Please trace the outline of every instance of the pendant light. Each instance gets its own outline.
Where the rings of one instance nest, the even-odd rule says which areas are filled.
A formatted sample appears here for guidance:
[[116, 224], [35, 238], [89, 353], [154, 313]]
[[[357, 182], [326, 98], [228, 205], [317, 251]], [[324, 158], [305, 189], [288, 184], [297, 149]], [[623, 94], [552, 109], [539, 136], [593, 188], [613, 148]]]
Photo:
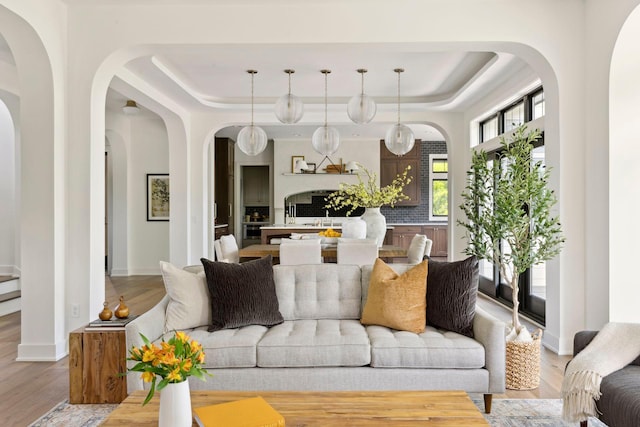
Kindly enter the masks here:
[[364, 93], [364, 74], [368, 71], [365, 69], [358, 69], [357, 72], [361, 74], [361, 93], [352, 97], [348, 103], [347, 108], [348, 117], [355, 123], [360, 124], [365, 124], [370, 122], [376, 114], [376, 103], [372, 98]]
[[267, 145], [267, 136], [264, 130], [258, 126], [254, 126], [254, 75], [258, 72], [255, 70], [246, 70], [251, 76], [251, 125], [245, 127], [238, 133], [237, 142], [239, 149], [246, 154], [250, 156], [254, 156], [264, 151]]
[[327, 121], [327, 77], [331, 70], [321, 70], [325, 77], [325, 96], [324, 100], [325, 106], [325, 118], [324, 125], [316, 129], [312, 136], [312, 145], [315, 151], [324, 156], [329, 156], [337, 151], [339, 144], [339, 132], [333, 127], [328, 126]]
[[295, 73], [295, 70], [289, 69], [285, 69], [284, 72], [288, 74], [288, 94], [282, 95], [277, 101], [275, 107], [275, 114], [279, 121], [286, 124], [290, 124], [297, 123], [302, 118], [304, 111], [304, 105], [301, 99], [291, 93], [291, 74]]
[[415, 143], [415, 138], [413, 133], [410, 128], [400, 123], [400, 74], [405, 70], [401, 68], [397, 68], [393, 70], [398, 74], [398, 92], [397, 101], [398, 119], [397, 123], [388, 129], [385, 138], [385, 145], [389, 151], [399, 156], [401, 156], [411, 151]]

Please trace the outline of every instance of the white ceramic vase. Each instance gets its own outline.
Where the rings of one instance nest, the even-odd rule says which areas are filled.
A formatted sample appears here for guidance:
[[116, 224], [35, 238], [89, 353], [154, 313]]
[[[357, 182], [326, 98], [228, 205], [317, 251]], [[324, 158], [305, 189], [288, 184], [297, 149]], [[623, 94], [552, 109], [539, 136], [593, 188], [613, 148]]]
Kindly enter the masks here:
[[192, 427], [192, 414], [189, 384], [186, 380], [179, 383], [170, 383], [160, 391], [159, 427]]
[[341, 236], [345, 238], [360, 239], [365, 239], [367, 232], [367, 225], [365, 221], [358, 217], [359, 218], [350, 218], [343, 222], [342, 227], [342, 231]]
[[361, 218], [364, 220], [367, 226], [366, 231], [366, 239], [376, 239], [379, 248], [383, 245], [386, 232], [386, 218], [380, 212], [380, 207], [377, 208], [366, 208], [364, 213]]

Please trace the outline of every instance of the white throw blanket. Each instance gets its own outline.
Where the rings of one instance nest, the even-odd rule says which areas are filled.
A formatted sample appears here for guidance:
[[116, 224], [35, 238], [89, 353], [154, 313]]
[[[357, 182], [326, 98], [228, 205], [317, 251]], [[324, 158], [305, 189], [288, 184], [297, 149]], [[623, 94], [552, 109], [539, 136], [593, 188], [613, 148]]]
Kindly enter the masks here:
[[626, 366], [640, 355], [640, 324], [624, 323], [608, 323], [596, 336], [567, 366], [562, 385], [563, 411], [562, 418], [568, 422], [576, 422], [586, 420], [589, 416], [597, 417], [596, 401], [601, 397], [600, 386], [603, 377]]

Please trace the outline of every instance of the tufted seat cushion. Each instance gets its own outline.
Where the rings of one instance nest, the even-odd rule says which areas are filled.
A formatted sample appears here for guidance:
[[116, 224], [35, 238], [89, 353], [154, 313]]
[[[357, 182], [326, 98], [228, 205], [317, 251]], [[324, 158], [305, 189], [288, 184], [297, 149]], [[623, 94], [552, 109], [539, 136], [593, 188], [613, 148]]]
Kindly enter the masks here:
[[399, 331], [379, 326], [368, 326], [367, 331], [371, 344], [371, 367], [399, 368], [465, 368], [472, 369], [485, 367], [485, 354], [483, 345], [471, 338], [452, 332], [441, 330], [428, 326], [425, 331], [419, 334], [403, 331]]
[[321, 367], [344, 366], [364, 366], [370, 363], [370, 346], [368, 337], [364, 327], [356, 320], [345, 320], [319, 319], [317, 320], [307, 320], [287, 321], [268, 330], [257, 346], [257, 359], [259, 367]]
[[[225, 329], [213, 332], [208, 332], [207, 327], [203, 327], [188, 331], [186, 331], [187, 335], [201, 343], [206, 356], [205, 359], [205, 368], [236, 368], [255, 367], [257, 363], [256, 356], [256, 345], [268, 329], [260, 325], [252, 325], [233, 329]], [[167, 334], [163, 337], [166, 341], [173, 336], [173, 331]]]

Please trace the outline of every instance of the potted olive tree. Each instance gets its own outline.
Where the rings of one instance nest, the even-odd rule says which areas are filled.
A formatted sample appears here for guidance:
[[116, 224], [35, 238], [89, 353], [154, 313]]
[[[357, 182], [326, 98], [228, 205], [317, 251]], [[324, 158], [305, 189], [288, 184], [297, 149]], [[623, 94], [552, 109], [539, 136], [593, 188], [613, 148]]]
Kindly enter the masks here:
[[[558, 217], [552, 213], [552, 207], [558, 202], [554, 193], [547, 185], [550, 174], [549, 168], [545, 168], [541, 162], [532, 160], [533, 143], [541, 136], [540, 130], [528, 131], [524, 125], [515, 130], [509, 141], [502, 137], [499, 159], [489, 165], [486, 152], [479, 150], [474, 152], [470, 168], [467, 173], [467, 185], [462, 195], [463, 203], [460, 207], [466, 216], [466, 221], [458, 221], [466, 230], [468, 244], [465, 253], [487, 260], [498, 266], [501, 276], [511, 288], [513, 305], [512, 321], [507, 330], [507, 388], [518, 389], [537, 388], [539, 381], [540, 336], [532, 338], [530, 332], [519, 322], [519, 276], [533, 266], [556, 256], [560, 251], [564, 239]], [[537, 366], [525, 366], [537, 359]], [[524, 366], [513, 366], [519, 361], [524, 361]]]

